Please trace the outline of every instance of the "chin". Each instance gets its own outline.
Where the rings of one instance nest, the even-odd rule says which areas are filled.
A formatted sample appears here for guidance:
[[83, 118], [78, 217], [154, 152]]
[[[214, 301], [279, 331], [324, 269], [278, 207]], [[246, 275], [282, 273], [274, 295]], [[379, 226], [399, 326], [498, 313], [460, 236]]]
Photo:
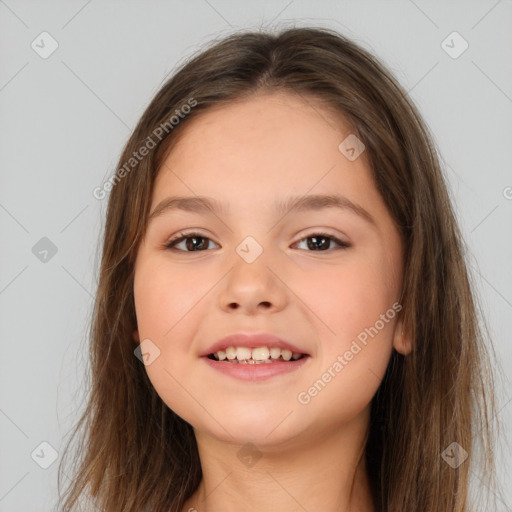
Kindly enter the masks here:
[[270, 408], [262, 402], [258, 407], [251, 403], [246, 406], [234, 405], [229, 410], [209, 409], [215, 419], [222, 418], [219, 424], [211, 418], [201, 418], [200, 423], [192, 418], [188, 420], [194, 427], [223, 442], [244, 445], [249, 442], [260, 448], [271, 447], [285, 443], [296, 437], [301, 429], [296, 423], [298, 419], [295, 415], [292, 408], [281, 405]]

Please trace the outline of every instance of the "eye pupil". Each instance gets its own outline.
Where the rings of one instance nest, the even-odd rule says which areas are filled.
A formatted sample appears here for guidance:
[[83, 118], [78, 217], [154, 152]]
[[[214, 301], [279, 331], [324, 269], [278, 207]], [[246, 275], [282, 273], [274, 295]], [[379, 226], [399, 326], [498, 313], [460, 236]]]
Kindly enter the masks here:
[[[308, 241], [308, 248], [317, 249], [327, 248], [329, 245], [330, 241], [327, 237], [323, 236], [311, 236], [313, 237], [308, 237], [308, 240], [312, 240], [314, 241], [311, 245]], [[324, 242], [317, 245], [318, 240], [323, 240]]]
[[[191, 251], [204, 248], [206, 238], [202, 237], [190, 236], [191, 237], [187, 237], [186, 242], [187, 250]], [[195, 245], [194, 242], [198, 241], [196, 240], [201, 240], [204, 242], [201, 244]]]

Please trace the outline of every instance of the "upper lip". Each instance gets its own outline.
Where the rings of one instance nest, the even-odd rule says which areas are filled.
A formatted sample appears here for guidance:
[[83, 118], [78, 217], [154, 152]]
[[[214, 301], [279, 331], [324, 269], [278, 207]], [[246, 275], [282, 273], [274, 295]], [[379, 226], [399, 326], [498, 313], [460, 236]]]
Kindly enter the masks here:
[[304, 350], [286, 341], [271, 333], [236, 333], [227, 336], [219, 340], [201, 353], [200, 356], [207, 356], [231, 346], [236, 347], [240, 347], [255, 348], [264, 346], [269, 348], [276, 347], [285, 350], [285, 349], [289, 350], [293, 353], [296, 353], [308, 355]]

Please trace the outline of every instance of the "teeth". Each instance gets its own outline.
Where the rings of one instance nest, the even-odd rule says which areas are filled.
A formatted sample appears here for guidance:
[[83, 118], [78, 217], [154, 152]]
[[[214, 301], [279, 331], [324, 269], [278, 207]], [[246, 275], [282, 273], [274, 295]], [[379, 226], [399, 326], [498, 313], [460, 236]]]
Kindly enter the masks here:
[[266, 347], [257, 347], [259, 348], [254, 348], [252, 351], [252, 359], [254, 360], [263, 361], [269, 358], [269, 349]]
[[277, 360], [280, 358], [285, 361], [296, 360], [300, 359], [303, 355], [300, 353], [295, 353], [289, 350], [275, 347], [270, 348], [263, 346], [252, 349], [245, 347], [236, 347], [230, 346], [224, 350], [220, 350], [214, 354], [215, 359], [221, 361], [226, 360], [240, 363], [241, 364], [251, 364], [272, 363], [273, 360]]
[[247, 360], [251, 359], [251, 349], [244, 347], [238, 347], [236, 350], [236, 356], [239, 361], [242, 360]]
[[[237, 355], [237, 349], [234, 347], [227, 347], [226, 349], [226, 353], [227, 359], [232, 360], [236, 359]], [[218, 352], [216, 355], [218, 356]]]
[[282, 350], [281, 353], [282, 358], [286, 361], [288, 361], [290, 360], [292, 356], [292, 352], [288, 350]]
[[272, 359], [278, 359], [281, 355], [281, 350], [278, 348], [273, 347], [273, 348], [270, 349], [270, 355]]

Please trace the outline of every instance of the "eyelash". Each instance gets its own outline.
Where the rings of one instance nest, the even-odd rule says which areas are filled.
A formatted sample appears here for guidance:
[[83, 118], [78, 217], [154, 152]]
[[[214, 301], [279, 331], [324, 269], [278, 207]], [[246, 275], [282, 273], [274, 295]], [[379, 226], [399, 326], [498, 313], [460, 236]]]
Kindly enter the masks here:
[[[191, 251], [176, 249], [175, 246], [179, 243], [189, 238], [193, 238], [195, 237], [210, 240], [209, 238], [204, 236], [197, 232], [181, 232], [176, 236], [163, 246], [169, 250], [183, 252], [205, 252], [205, 250]], [[344, 250], [350, 247], [350, 244], [342, 241], [330, 234], [323, 232], [314, 232], [298, 241], [297, 243], [301, 242], [309, 238], [320, 237], [324, 237], [336, 243], [340, 247], [332, 249], [313, 251], [306, 251], [309, 252], [330, 252], [333, 250]]]

